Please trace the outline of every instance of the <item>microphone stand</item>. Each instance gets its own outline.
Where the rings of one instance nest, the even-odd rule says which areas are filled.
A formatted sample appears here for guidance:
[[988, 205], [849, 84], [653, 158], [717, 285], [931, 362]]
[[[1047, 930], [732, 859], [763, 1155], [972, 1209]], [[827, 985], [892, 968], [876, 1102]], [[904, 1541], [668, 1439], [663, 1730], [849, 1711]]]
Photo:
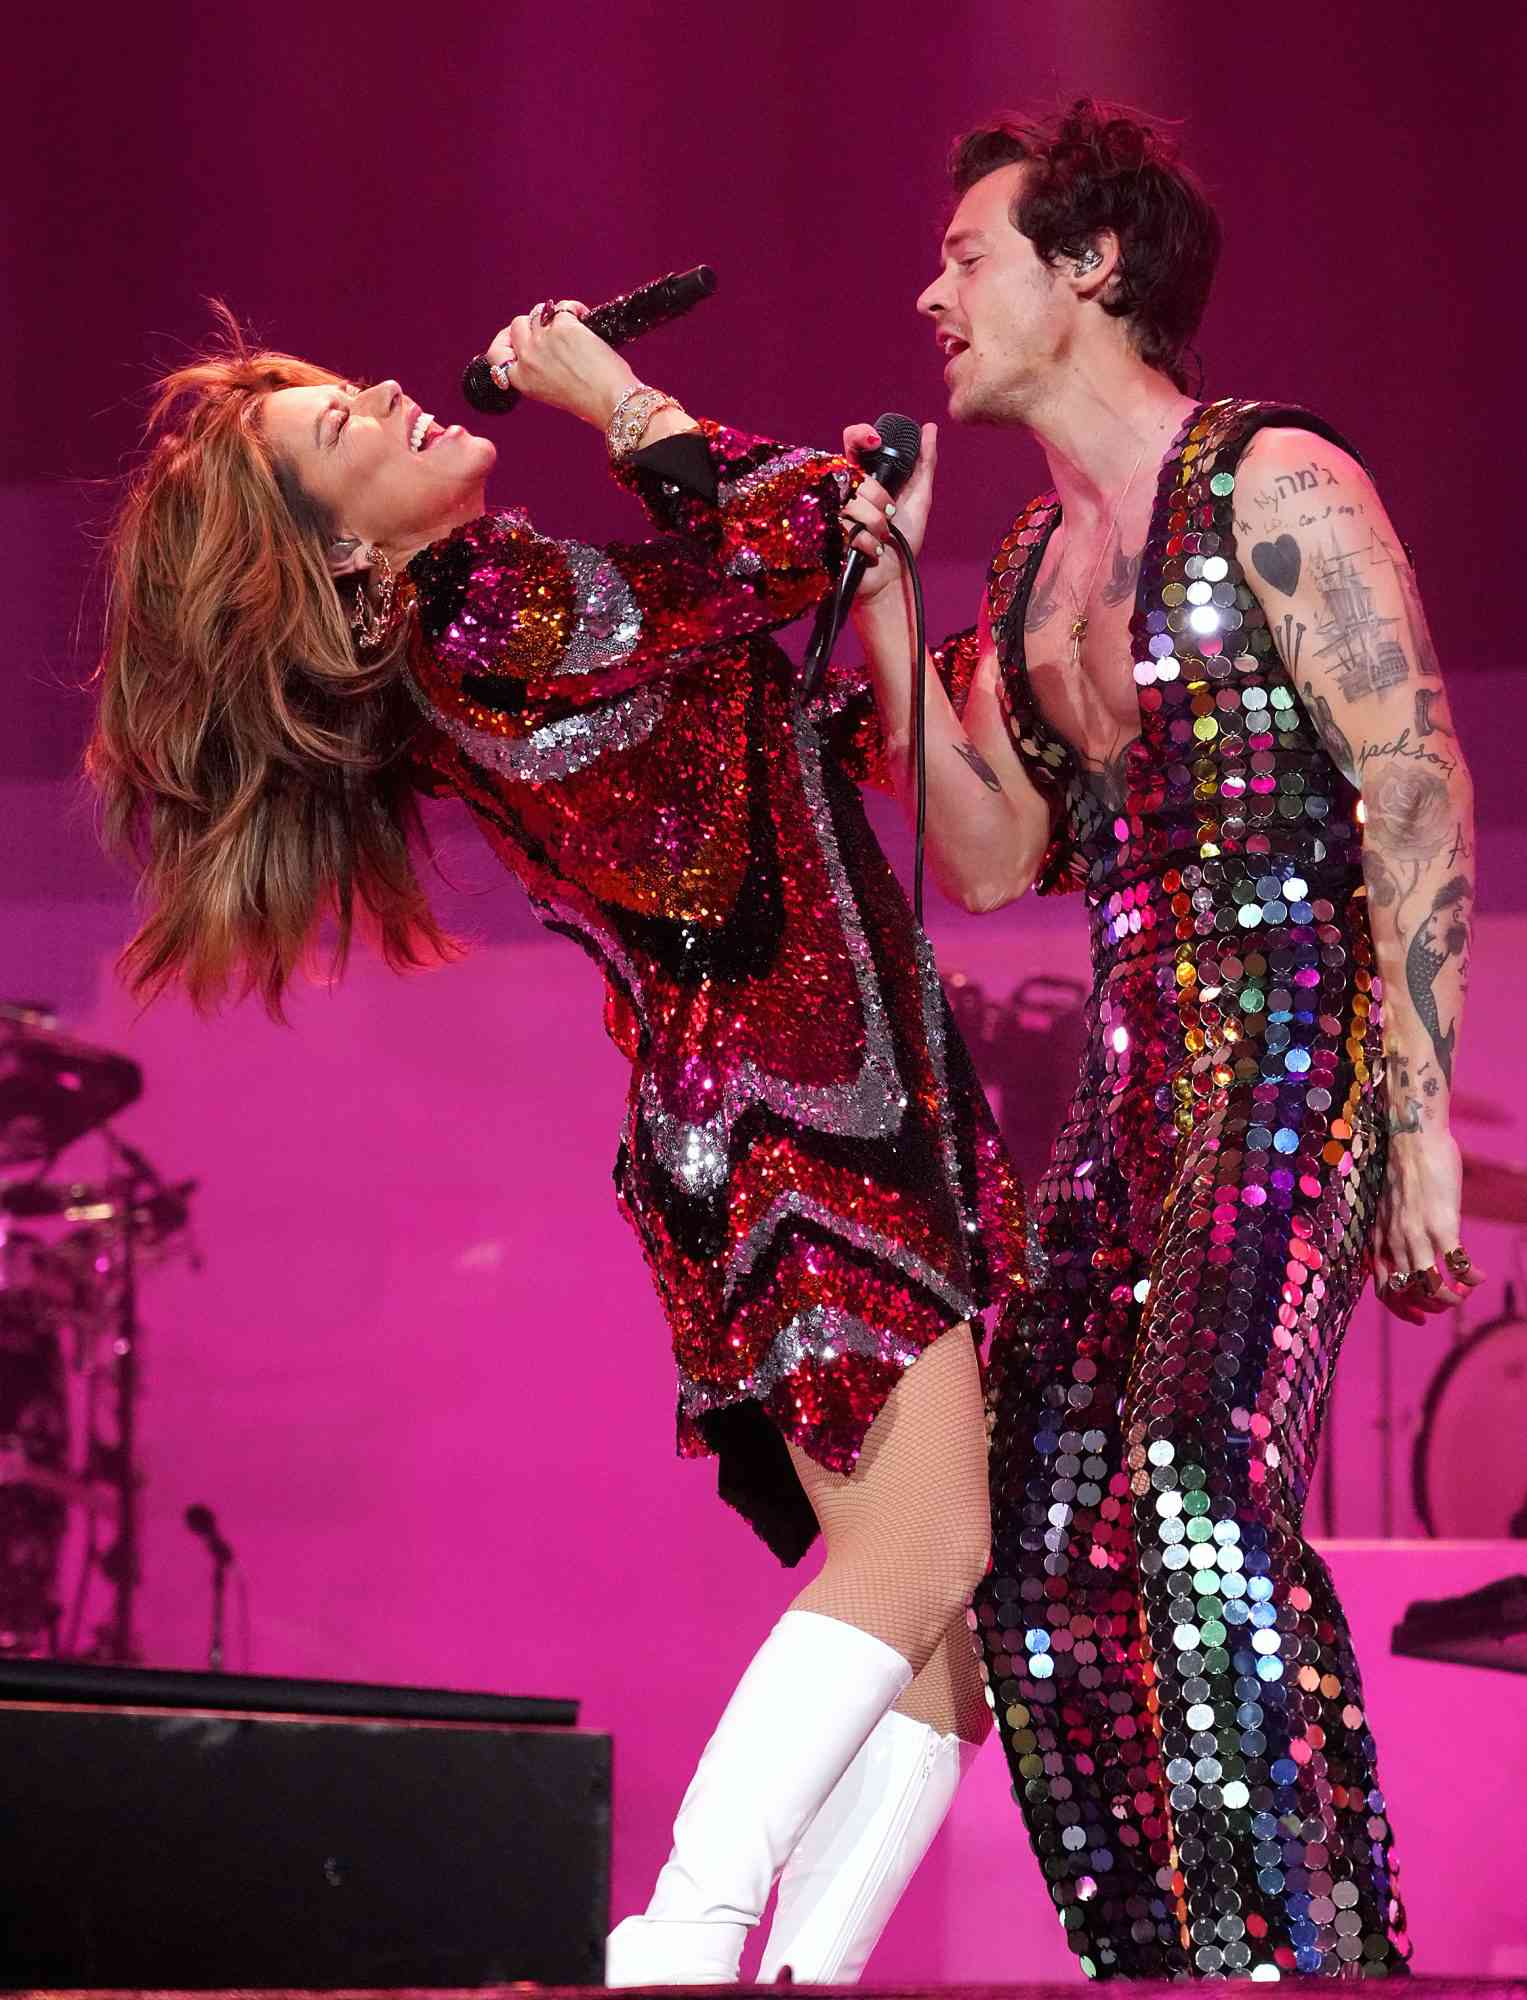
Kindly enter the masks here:
[[211, 1627], [208, 1657], [209, 1671], [222, 1672], [224, 1664], [224, 1640], [226, 1585], [226, 1576], [232, 1560], [231, 1552], [221, 1546], [212, 1552], [213, 1565]]
[[200, 1503], [187, 1508], [184, 1518], [186, 1527], [206, 1548], [213, 1564], [212, 1583], [211, 1626], [208, 1656], [208, 1669], [215, 1673], [223, 1671], [224, 1652], [226, 1589], [227, 1572], [236, 1560], [233, 1549], [220, 1533], [210, 1508]]

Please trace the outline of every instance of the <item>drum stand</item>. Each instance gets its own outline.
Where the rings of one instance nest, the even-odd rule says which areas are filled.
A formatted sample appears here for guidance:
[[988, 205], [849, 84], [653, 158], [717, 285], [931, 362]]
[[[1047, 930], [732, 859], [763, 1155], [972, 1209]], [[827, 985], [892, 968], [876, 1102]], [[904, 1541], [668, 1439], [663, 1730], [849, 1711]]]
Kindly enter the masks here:
[[[138, 1660], [135, 1626], [136, 1599], [141, 1580], [137, 1453], [137, 1423], [140, 1386], [138, 1303], [138, 1263], [139, 1203], [149, 1189], [135, 1163], [129, 1159], [122, 1203], [117, 1270], [116, 1330], [112, 1376], [115, 1445], [110, 1458], [112, 1484], [116, 1493], [118, 1531], [115, 1543], [99, 1563], [114, 1591], [114, 1607], [108, 1627], [108, 1656], [117, 1663], [132, 1664]], [[120, 1155], [121, 1145], [109, 1130], [106, 1139]]]

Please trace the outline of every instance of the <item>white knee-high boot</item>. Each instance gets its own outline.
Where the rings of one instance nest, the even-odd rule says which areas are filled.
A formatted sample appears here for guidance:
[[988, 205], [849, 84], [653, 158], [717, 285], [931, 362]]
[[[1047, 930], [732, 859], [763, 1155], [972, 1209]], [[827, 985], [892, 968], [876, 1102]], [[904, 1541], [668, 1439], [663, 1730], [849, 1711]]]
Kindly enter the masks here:
[[735, 1983], [747, 1931], [759, 1922], [774, 1881], [811, 1820], [855, 1758], [870, 1732], [911, 1681], [913, 1668], [901, 1654], [853, 1625], [813, 1612], [787, 1611], [748, 1666], [701, 1758], [675, 1821], [673, 1847], [644, 1914], [619, 1923], [607, 1942], [607, 1987]]
[[855, 1984], [944, 1819], [979, 1747], [894, 1711], [885, 1715], [800, 1840], [785, 1868], [759, 1974], [761, 1983], [773, 1983], [786, 1966], [797, 1984]]

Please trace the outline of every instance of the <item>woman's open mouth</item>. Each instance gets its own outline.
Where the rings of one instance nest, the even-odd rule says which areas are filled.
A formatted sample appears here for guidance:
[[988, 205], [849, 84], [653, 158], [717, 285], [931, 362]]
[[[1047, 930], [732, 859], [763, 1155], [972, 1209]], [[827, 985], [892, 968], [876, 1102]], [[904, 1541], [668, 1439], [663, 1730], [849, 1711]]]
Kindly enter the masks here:
[[412, 452], [421, 453], [430, 449], [441, 439], [460, 426], [441, 427], [429, 413], [421, 409], [416, 417], [409, 433], [408, 446]]

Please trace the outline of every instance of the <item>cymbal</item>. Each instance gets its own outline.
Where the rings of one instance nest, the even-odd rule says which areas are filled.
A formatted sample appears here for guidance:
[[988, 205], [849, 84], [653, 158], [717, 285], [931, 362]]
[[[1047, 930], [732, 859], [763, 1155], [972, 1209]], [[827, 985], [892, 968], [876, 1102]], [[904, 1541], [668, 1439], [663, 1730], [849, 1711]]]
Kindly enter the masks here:
[[1476, 1219], [1503, 1222], [1519, 1226], [1527, 1225], [1527, 1167], [1464, 1152], [1462, 1156], [1462, 1214]]
[[142, 1093], [142, 1074], [138, 1065], [126, 1057], [65, 1036], [34, 1011], [0, 1007], [0, 1164], [45, 1160], [116, 1115]]

